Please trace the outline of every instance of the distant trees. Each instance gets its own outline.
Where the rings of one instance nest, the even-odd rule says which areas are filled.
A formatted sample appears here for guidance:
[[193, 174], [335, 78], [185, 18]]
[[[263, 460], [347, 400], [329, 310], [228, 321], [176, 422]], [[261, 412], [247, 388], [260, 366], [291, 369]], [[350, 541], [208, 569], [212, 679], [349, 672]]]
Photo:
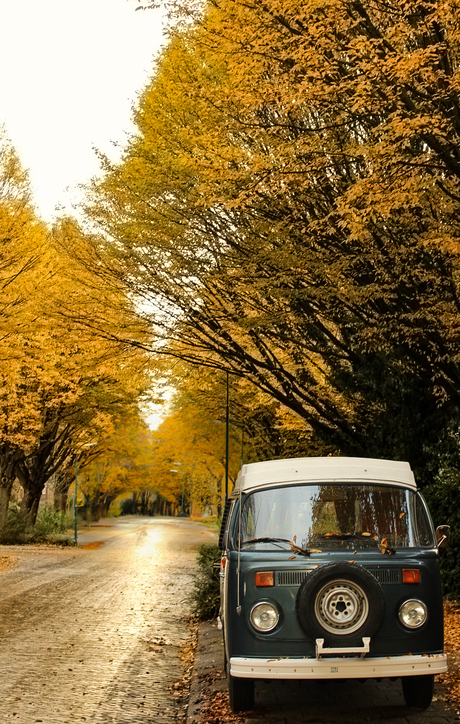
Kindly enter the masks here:
[[80, 509], [84, 517], [89, 521], [107, 516], [111, 504], [121, 495], [131, 493], [138, 494], [151, 489], [151, 482], [153, 461], [153, 444], [152, 433], [136, 409], [127, 407], [123, 415], [115, 420], [111, 430], [98, 440], [94, 447], [83, 449], [79, 461], [84, 464], [79, 466], [78, 483], [78, 496], [82, 499]]
[[[153, 479], [156, 489], [163, 498], [174, 503], [176, 509], [200, 515], [204, 509], [209, 508], [220, 515], [223, 509], [225, 491], [224, 487], [226, 458], [225, 453], [225, 426], [218, 421], [203, 416], [203, 411], [196, 407], [189, 401], [176, 402], [171, 412], [154, 433], [155, 445], [154, 465], [152, 469]], [[240, 465], [241, 455], [241, 445], [235, 446], [233, 429], [231, 452], [229, 459], [229, 466], [231, 481], [235, 477]]]

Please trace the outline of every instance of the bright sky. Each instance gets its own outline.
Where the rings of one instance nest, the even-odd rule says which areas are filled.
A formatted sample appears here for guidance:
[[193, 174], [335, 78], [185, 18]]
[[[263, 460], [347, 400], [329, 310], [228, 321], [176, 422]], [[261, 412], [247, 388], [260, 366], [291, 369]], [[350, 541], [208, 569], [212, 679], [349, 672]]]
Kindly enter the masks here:
[[94, 147], [116, 159], [111, 141], [124, 144], [133, 127], [131, 122], [132, 108], [153, 71], [153, 61], [162, 42], [161, 16], [155, 11], [136, 11], [136, 0], [0, 0], [0, 121], [20, 157], [23, 167], [29, 170], [36, 205], [42, 218], [48, 221], [53, 218], [57, 205], [71, 212], [71, 199], [78, 199], [77, 185], [99, 173]]

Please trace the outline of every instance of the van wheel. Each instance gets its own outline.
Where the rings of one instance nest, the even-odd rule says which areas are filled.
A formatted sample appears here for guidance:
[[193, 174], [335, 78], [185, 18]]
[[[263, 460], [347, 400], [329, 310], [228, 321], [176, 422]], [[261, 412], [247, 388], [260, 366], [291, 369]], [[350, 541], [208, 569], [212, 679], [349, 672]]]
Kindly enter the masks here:
[[434, 690], [434, 675], [421, 675], [417, 676], [402, 677], [402, 685], [404, 698], [406, 703], [409, 708], [417, 710], [423, 710], [429, 707], [432, 701]]
[[234, 677], [229, 674], [228, 677], [228, 682], [230, 705], [233, 712], [245, 711], [254, 708], [254, 679], [246, 678], [240, 678]]
[[326, 646], [346, 647], [351, 646], [362, 646], [362, 636], [372, 637], [379, 629], [383, 620], [385, 605], [383, 592], [379, 583], [374, 576], [361, 566], [343, 562], [323, 565], [309, 574], [299, 588], [296, 603], [297, 616], [302, 629], [311, 639], [324, 638]]

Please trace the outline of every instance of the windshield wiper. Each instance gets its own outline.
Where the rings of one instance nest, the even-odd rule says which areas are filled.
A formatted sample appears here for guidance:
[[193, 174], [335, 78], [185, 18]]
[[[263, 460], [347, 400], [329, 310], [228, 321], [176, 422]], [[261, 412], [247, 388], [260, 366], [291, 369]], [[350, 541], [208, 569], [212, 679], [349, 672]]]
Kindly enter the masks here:
[[263, 538], [251, 538], [251, 540], [244, 540], [241, 544], [242, 546], [246, 546], [252, 543], [288, 543], [292, 551], [302, 556], [309, 556], [313, 553], [323, 553], [315, 548], [301, 548], [294, 543], [295, 542], [286, 538], [273, 538], [265, 537]]
[[268, 537], [261, 537], [243, 541], [241, 544], [241, 546], [262, 542], [263, 543], [267, 542], [278, 543], [282, 543], [280, 542], [291, 544], [290, 540], [282, 538]]
[[313, 552], [320, 552], [322, 551], [315, 550], [305, 549], [298, 546], [291, 540], [283, 538], [267, 537], [260, 537], [241, 542], [241, 546], [262, 542], [263, 543], [267, 542], [271, 542], [276, 544], [283, 543], [288, 543], [291, 550], [295, 553], [305, 556], [309, 556]]
[[372, 541], [377, 545], [379, 545], [379, 540], [378, 536], [368, 533], [328, 533], [324, 534], [320, 534], [319, 538], [328, 540], [345, 541], [349, 540]]

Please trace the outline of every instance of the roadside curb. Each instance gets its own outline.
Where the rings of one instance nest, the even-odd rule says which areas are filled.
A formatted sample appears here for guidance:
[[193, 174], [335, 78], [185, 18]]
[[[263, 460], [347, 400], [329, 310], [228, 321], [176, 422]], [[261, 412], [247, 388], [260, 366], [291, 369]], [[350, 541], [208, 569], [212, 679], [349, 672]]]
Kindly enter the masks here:
[[217, 622], [214, 620], [201, 623], [198, 628], [196, 649], [191, 681], [189, 701], [187, 711], [187, 724], [208, 724], [203, 717], [207, 712], [216, 694], [227, 696], [227, 683], [225, 674], [223, 670], [223, 657], [222, 632], [218, 629]]

